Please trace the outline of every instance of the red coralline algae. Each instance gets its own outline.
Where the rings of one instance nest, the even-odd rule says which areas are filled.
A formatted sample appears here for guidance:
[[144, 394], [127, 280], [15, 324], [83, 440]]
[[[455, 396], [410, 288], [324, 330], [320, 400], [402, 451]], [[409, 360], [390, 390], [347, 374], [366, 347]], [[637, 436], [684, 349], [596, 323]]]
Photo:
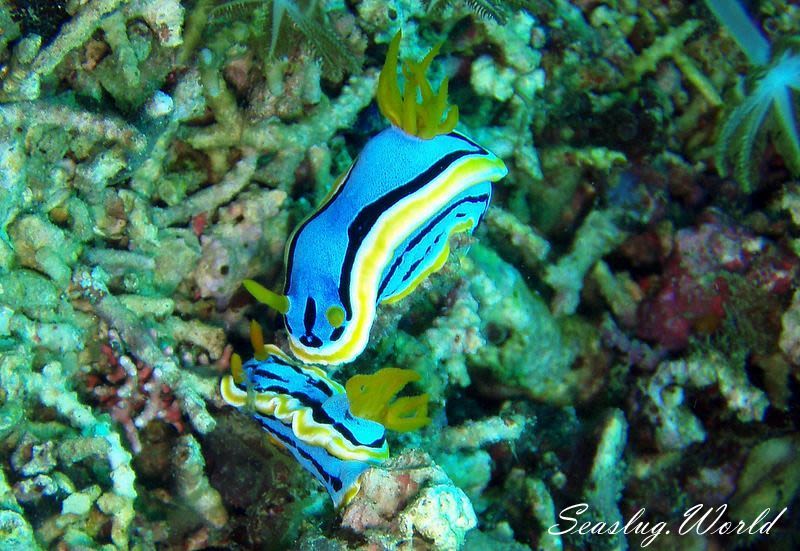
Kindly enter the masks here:
[[100, 407], [106, 409], [114, 420], [122, 425], [126, 436], [134, 453], [138, 454], [142, 448], [138, 432], [154, 419], [160, 419], [173, 426], [179, 434], [183, 433], [184, 427], [181, 411], [169, 387], [153, 377], [153, 368], [138, 361], [134, 362], [127, 356], [116, 354], [110, 345], [102, 344], [101, 350], [111, 368], [110, 372], [103, 376], [92, 374], [87, 377], [87, 386], [100, 403]]
[[756, 237], [743, 228], [712, 221], [693, 228], [687, 228], [677, 232], [672, 254], [666, 261], [665, 268], [660, 277], [641, 281], [642, 288], [652, 288], [650, 296], [641, 303], [639, 308], [637, 333], [639, 337], [658, 344], [669, 350], [676, 351], [685, 349], [692, 335], [713, 333], [724, 320], [727, 307], [735, 294], [730, 292], [729, 277], [737, 273], [754, 289], [773, 294], [783, 294], [790, 290], [798, 271], [798, 260], [764, 238]]
[[676, 262], [664, 273], [661, 287], [655, 295], [647, 299], [639, 308], [637, 333], [640, 338], [655, 342], [670, 350], [681, 350], [688, 344], [690, 335], [696, 332], [713, 332], [724, 317], [724, 304], [730, 295], [724, 281], [718, 278], [710, 285], [704, 285], [688, 274], [681, 272], [680, 264]]
[[203, 212], [191, 218], [191, 224], [192, 232], [196, 235], [194, 236], [200, 237], [204, 232], [208, 223], [208, 212]]

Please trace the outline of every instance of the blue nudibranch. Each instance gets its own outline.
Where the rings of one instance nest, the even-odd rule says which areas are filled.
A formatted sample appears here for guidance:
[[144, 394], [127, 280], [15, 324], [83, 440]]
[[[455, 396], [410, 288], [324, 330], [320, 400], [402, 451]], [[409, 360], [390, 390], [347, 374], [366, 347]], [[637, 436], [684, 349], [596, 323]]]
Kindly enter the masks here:
[[319, 368], [298, 365], [276, 347], [268, 344], [259, 355], [242, 365], [237, 355], [233, 361], [232, 374], [224, 377], [221, 383], [221, 395], [228, 404], [247, 411], [274, 440], [289, 451], [302, 466], [313, 474], [326, 488], [336, 506], [347, 503], [358, 490], [360, 475], [372, 465], [377, 464], [388, 458], [388, 448], [385, 437], [385, 428], [379, 423], [354, 416], [351, 412], [345, 389], [330, 378]]
[[320, 207], [295, 230], [287, 245], [284, 294], [279, 295], [248, 279], [244, 285], [260, 300], [284, 314], [291, 350], [296, 357], [307, 363], [326, 365], [353, 361], [366, 347], [378, 303], [398, 301], [444, 264], [449, 254], [448, 236], [456, 232], [473, 231], [489, 205], [492, 184], [508, 172], [502, 160], [454, 129], [458, 111], [447, 104], [447, 81], [435, 93], [424, 75], [439, 47], [434, 48], [421, 62], [406, 62], [402, 70], [407, 80], [402, 93], [397, 82], [397, 64], [400, 36], [398, 32], [390, 46], [378, 85], [378, 106], [393, 125], [372, 138], [347, 172], [339, 179]]

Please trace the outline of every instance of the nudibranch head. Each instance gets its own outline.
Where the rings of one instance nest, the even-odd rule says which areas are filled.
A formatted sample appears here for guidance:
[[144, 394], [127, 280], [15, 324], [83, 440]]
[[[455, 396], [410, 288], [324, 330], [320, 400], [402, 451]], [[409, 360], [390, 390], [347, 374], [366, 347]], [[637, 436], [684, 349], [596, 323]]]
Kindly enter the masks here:
[[258, 300], [283, 313], [292, 353], [303, 362], [321, 365], [341, 364], [354, 360], [366, 347], [379, 303], [399, 301], [445, 263], [449, 253], [448, 237], [457, 232], [472, 232], [490, 204], [491, 184], [508, 173], [503, 161], [453, 128], [458, 120], [458, 109], [447, 104], [447, 80], [435, 92], [424, 75], [439, 48], [434, 48], [422, 61], [404, 63], [405, 88], [401, 91], [397, 78], [400, 33], [393, 38], [378, 85], [378, 104], [393, 125], [372, 138], [346, 173], [339, 178], [318, 209], [292, 233], [286, 248], [286, 276], [283, 294], [275, 293], [248, 279], [244, 285]]
[[268, 345], [263, 347], [264, 358], [260, 360], [254, 358], [243, 364], [237, 356], [232, 360], [233, 374], [223, 377], [220, 388], [223, 399], [229, 404], [248, 412], [270, 436], [285, 448], [325, 486], [337, 507], [345, 503], [357, 492], [359, 476], [372, 465], [379, 464], [389, 456], [384, 427], [379, 423], [353, 415], [344, 388], [317, 368], [298, 365], [276, 347]]

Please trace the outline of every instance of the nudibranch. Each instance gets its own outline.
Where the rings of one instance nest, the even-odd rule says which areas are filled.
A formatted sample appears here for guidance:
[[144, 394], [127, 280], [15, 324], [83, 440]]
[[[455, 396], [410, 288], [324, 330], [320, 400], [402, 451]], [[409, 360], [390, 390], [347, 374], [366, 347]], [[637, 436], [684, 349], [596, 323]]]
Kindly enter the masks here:
[[299, 365], [275, 346], [260, 344], [256, 357], [243, 364], [236, 354], [232, 359], [232, 373], [222, 379], [220, 388], [223, 399], [229, 404], [250, 414], [276, 442], [290, 452], [301, 465], [315, 476], [327, 489], [336, 507], [346, 504], [358, 491], [360, 475], [371, 466], [382, 463], [389, 455], [384, 426], [377, 422], [356, 416], [351, 413], [345, 389], [319, 368]]
[[453, 130], [458, 120], [457, 107], [447, 105], [447, 79], [434, 91], [425, 74], [438, 50], [437, 46], [420, 62], [404, 62], [405, 85], [401, 91], [397, 75], [398, 56], [401, 34], [396, 34], [389, 47], [387, 57], [378, 82], [377, 100], [381, 112], [393, 124], [369, 140], [345, 174], [339, 178], [318, 209], [299, 225], [288, 241], [285, 257], [286, 273], [283, 294], [277, 294], [248, 279], [244, 284], [256, 298], [283, 313], [292, 353], [303, 362], [320, 365], [340, 364], [354, 360], [366, 347], [378, 303], [391, 303], [405, 297], [428, 276], [442, 267], [449, 254], [449, 236], [457, 232], [472, 232], [487, 209], [492, 193], [491, 183], [508, 173], [503, 161], [467, 137]]

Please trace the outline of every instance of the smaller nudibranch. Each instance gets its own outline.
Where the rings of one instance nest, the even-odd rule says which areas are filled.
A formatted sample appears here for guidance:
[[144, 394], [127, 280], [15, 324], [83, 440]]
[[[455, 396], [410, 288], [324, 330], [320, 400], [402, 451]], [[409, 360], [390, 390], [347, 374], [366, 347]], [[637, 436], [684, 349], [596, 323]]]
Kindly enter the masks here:
[[327, 489], [336, 507], [346, 504], [358, 491], [360, 475], [372, 465], [379, 464], [389, 456], [384, 427], [379, 423], [355, 416], [351, 413], [345, 389], [318, 368], [298, 365], [279, 349], [271, 345], [264, 346], [254, 334], [256, 357], [243, 364], [237, 354], [232, 358], [232, 373], [222, 379], [220, 388], [223, 399], [229, 404], [245, 411], [278, 443], [289, 451], [302, 466], [316, 477]]
[[319, 208], [296, 229], [288, 241], [285, 258], [286, 275], [283, 295], [275, 293], [248, 279], [244, 285], [257, 299], [283, 313], [291, 350], [298, 359], [311, 364], [325, 365], [351, 362], [366, 348], [378, 303], [399, 301], [445, 263], [449, 253], [449, 237], [456, 232], [473, 232], [488, 207], [492, 192], [491, 183], [505, 176], [508, 170], [500, 159], [467, 137], [453, 130], [458, 120], [458, 108], [447, 105], [447, 80], [434, 92], [425, 75], [439, 47], [434, 48], [422, 61], [403, 63], [404, 86], [402, 90], [397, 79], [398, 55], [401, 37], [400, 32], [392, 39], [378, 85], [377, 99], [380, 110], [393, 125], [371, 138], [347, 172], [337, 181]]

